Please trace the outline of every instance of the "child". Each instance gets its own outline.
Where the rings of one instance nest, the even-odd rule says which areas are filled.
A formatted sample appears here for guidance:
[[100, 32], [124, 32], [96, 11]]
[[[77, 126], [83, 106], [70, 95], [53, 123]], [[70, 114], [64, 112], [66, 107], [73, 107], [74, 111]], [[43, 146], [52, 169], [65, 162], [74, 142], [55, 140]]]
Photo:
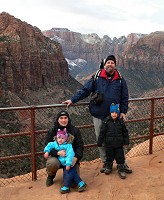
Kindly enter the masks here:
[[65, 127], [63, 130], [58, 129], [58, 131], [56, 136], [54, 142], [49, 142], [45, 148], [44, 149], [45, 155], [44, 153], [44, 158], [47, 159], [49, 155], [49, 152], [53, 149], [58, 150], [56, 151], [64, 150], [66, 151], [66, 155], [65, 157], [59, 156], [58, 158], [61, 163], [63, 167], [64, 174], [63, 175], [64, 185], [60, 190], [62, 194], [71, 192], [70, 191], [70, 186], [72, 182], [73, 181], [78, 184], [78, 191], [80, 192], [84, 190], [86, 188], [87, 184], [84, 182], [82, 180], [79, 176], [76, 170], [76, 166], [71, 167], [75, 154], [73, 150], [71, 142], [73, 141], [73, 136], [69, 134], [68, 136], [67, 131]]
[[106, 117], [103, 121], [100, 133], [97, 144], [98, 146], [102, 146], [103, 142], [105, 144], [106, 152], [106, 156], [107, 156], [105, 164], [105, 174], [109, 174], [112, 172], [112, 168], [114, 159], [115, 159], [118, 167], [118, 173], [121, 179], [125, 179], [126, 178], [125, 174], [124, 165], [124, 161], [125, 159], [123, 147], [125, 145], [129, 145], [129, 135], [125, 125], [123, 122], [123, 120], [119, 118], [120, 111], [119, 110], [119, 104], [111, 104], [110, 109], [110, 116]]

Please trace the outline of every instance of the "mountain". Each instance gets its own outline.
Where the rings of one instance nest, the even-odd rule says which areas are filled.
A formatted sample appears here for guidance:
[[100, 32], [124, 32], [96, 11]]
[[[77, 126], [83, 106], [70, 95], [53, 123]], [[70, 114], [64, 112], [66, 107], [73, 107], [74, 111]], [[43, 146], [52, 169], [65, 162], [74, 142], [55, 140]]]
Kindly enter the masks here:
[[102, 38], [95, 34], [84, 35], [64, 29], [56, 28], [42, 33], [37, 27], [34, 27], [27, 23], [22, 21], [7, 13], [0, 13], [0, 95], [0, 107], [9, 106], [34, 105], [58, 103], [65, 99], [70, 98], [82, 85], [76, 80], [82, 80], [81, 83], [84, 83], [98, 68], [98, 63], [110, 53], [115, 53], [117, 60], [117, 67], [126, 79], [129, 87], [130, 97], [139, 97], [144, 92], [151, 90], [156, 90], [163, 87], [164, 81], [164, 32], [156, 32], [148, 35], [138, 34], [130, 34], [127, 38], [123, 36], [118, 39], [114, 38], [112, 39], [106, 35]]
[[[69, 74], [68, 65], [66, 60], [63, 55], [61, 44], [46, 37], [45, 37], [39, 29], [4, 12], [0, 14], [0, 107], [20, 107], [22, 106], [58, 104], [72, 96], [82, 85]], [[12, 133], [30, 131], [31, 129], [29, 124], [30, 120], [29, 110], [22, 110], [24, 111], [6, 112], [1, 112], [0, 119], [1, 123], [0, 134]], [[44, 120], [36, 120], [36, 129], [43, 130], [49, 128], [50, 124], [47, 123], [52, 120], [61, 107], [53, 109], [41, 110], [40, 111], [38, 116], [44, 116]], [[23, 150], [24, 153], [28, 153], [26, 147], [28, 146], [27, 141], [21, 138], [17, 139], [17, 143], [25, 144]], [[81, 115], [87, 118], [88, 114], [85, 109], [79, 108]], [[6, 147], [7, 142], [3, 142], [3, 155], [8, 155], [5, 153], [9, 150]], [[6, 175], [5, 164], [1, 165], [2, 170]], [[39, 148], [44, 148], [40, 143]], [[15, 152], [19, 154], [18, 148]], [[72, 115], [76, 117], [77, 113]], [[11, 170], [13, 174], [15, 170]], [[79, 124], [82, 119], [79, 119]], [[28, 166], [26, 170], [29, 170]]]
[[[69, 95], [73, 94], [81, 84], [79, 83], [69, 75], [68, 65], [66, 60], [64, 57], [60, 43], [53, 41], [47, 37], [44, 36], [40, 30], [36, 27], [31, 26], [31, 25], [16, 18], [7, 13], [0, 13], [0, 80], [0, 101], [1, 107], [6, 106], [13, 106], [47, 104], [58, 103]], [[67, 83], [71, 82], [71, 86]]]
[[58, 41], [62, 47], [64, 56], [65, 56], [69, 66], [70, 74], [80, 82], [84, 84], [92, 74], [99, 68], [99, 64], [107, 55], [112, 54], [116, 55], [117, 62], [117, 67], [122, 74], [126, 79], [128, 84], [131, 97], [138, 97], [144, 92], [155, 89], [163, 87], [164, 83], [164, 41], [164, 32], [155, 32], [148, 35], [142, 34], [130, 33], [127, 37], [123, 36], [119, 38], [114, 38], [112, 39], [106, 35], [102, 39], [96, 34], [82, 34], [68, 30], [68, 29], [53, 28], [50, 30], [43, 31], [44, 35], [54, 41]]

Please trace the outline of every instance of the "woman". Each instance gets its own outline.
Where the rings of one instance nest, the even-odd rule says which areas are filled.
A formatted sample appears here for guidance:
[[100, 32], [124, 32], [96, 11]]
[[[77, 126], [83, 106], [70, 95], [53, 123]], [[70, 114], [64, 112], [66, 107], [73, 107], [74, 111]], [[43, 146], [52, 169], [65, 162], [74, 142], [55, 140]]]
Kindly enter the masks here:
[[78, 191], [81, 192], [86, 188], [87, 184], [83, 181], [79, 175], [76, 170], [76, 165], [72, 166], [72, 163], [74, 159], [75, 154], [72, 146], [72, 142], [74, 138], [71, 134], [68, 134], [66, 128], [65, 128], [62, 130], [58, 129], [57, 136], [55, 136], [54, 141], [49, 143], [48, 144], [44, 149], [45, 155], [44, 153], [44, 158], [47, 159], [48, 159], [49, 155], [49, 152], [53, 149], [58, 150], [56, 151], [64, 150], [66, 151], [66, 155], [65, 157], [59, 156], [58, 159], [62, 165], [63, 167], [63, 177], [64, 185], [60, 190], [60, 191], [62, 194], [69, 193], [70, 191], [70, 187], [73, 181], [78, 185]]
[[[68, 133], [69, 133], [74, 136], [74, 139], [72, 144], [75, 155], [73, 161], [72, 166], [76, 165], [76, 169], [79, 174], [79, 161], [83, 156], [84, 144], [80, 131], [74, 126], [71, 123], [70, 117], [68, 112], [64, 110], [62, 110], [57, 114], [56, 119], [52, 128], [48, 132], [46, 136], [45, 145], [46, 146], [49, 142], [53, 142], [54, 140], [54, 136], [56, 136], [58, 129], [62, 130], [65, 128], [67, 129]], [[59, 160], [58, 161], [58, 156], [63, 156], [64, 158], [66, 154], [65, 150], [62, 150], [58, 151], [54, 149], [52, 149], [49, 154], [50, 155], [47, 160], [46, 165], [46, 169], [48, 176], [46, 182], [46, 186], [50, 186], [53, 184], [53, 180], [55, 177], [57, 172], [62, 166]]]

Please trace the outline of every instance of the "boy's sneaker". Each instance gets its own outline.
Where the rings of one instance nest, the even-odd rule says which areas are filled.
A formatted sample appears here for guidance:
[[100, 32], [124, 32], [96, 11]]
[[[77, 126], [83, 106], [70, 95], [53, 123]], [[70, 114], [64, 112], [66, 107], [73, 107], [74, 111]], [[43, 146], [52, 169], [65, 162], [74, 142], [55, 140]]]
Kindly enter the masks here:
[[125, 179], [126, 177], [125, 172], [121, 171], [118, 171], [118, 173], [121, 179]]
[[78, 186], [78, 192], [82, 192], [87, 186], [88, 185], [84, 182], [82, 181], [79, 183], [78, 184], [79, 188]]
[[106, 168], [104, 172], [104, 173], [108, 175], [109, 174], [112, 172], [112, 168]]
[[48, 187], [52, 185], [53, 184], [53, 180], [55, 177], [55, 175], [51, 176], [48, 175], [47, 179], [46, 180], [46, 186]]
[[125, 173], [130, 174], [132, 173], [132, 168], [131, 170], [127, 164], [124, 164], [124, 169]]
[[118, 173], [121, 179], [125, 179], [126, 177], [125, 172], [124, 168], [125, 170], [124, 164], [118, 164]]
[[69, 188], [65, 186], [63, 186], [60, 190], [61, 194], [65, 194], [70, 192], [70, 188]]

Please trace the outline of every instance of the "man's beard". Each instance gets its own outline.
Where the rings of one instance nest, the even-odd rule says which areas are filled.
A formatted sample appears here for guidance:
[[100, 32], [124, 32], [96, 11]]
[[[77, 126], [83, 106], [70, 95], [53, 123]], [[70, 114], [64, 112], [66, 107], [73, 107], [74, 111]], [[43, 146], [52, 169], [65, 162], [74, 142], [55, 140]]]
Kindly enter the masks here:
[[112, 68], [107, 68], [105, 65], [104, 67], [105, 71], [109, 74], [112, 75], [114, 73], [114, 69]]

